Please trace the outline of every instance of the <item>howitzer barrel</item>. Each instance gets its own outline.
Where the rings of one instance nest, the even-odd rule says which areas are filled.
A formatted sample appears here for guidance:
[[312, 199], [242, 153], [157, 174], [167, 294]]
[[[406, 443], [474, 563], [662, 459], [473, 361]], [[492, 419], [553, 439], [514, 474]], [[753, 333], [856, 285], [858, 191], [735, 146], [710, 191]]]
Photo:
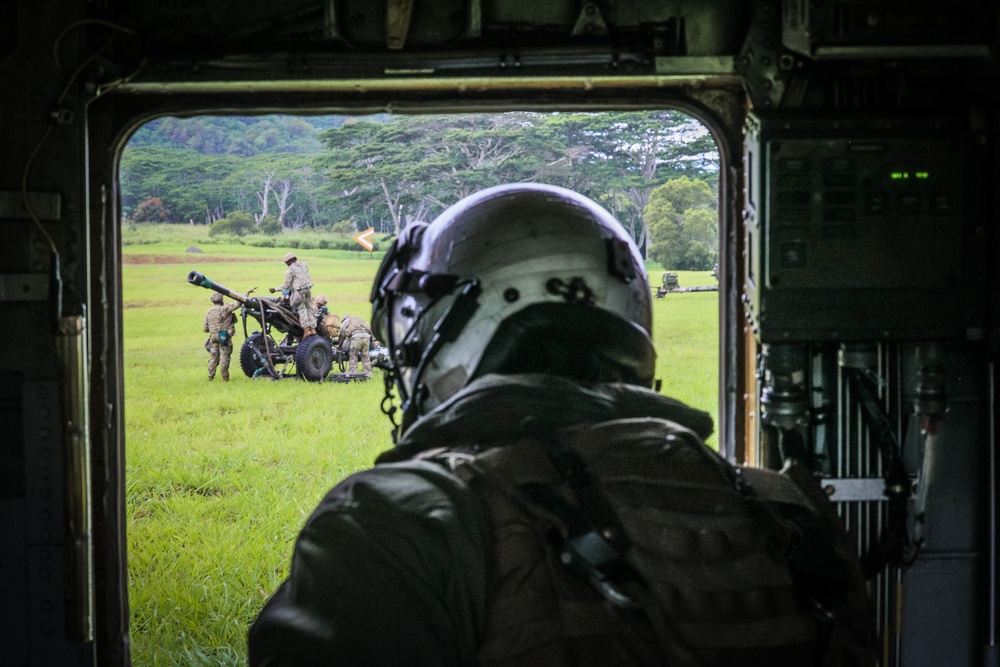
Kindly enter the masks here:
[[301, 337], [302, 331], [297, 315], [275, 299], [248, 295], [237, 292], [213, 281], [197, 271], [190, 271], [187, 279], [189, 283], [212, 290], [229, 297], [243, 304], [249, 311], [249, 315], [264, 325], [274, 325], [282, 332], [288, 332], [297, 337]]
[[220, 284], [214, 282], [209, 278], [197, 271], [191, 271], [188, 275], [187, 281], [191, 284], [215, 291], [225, 296], [227, 296], [241, 303], [246, 303], [250, 300], [248, 296], [230, 289]]

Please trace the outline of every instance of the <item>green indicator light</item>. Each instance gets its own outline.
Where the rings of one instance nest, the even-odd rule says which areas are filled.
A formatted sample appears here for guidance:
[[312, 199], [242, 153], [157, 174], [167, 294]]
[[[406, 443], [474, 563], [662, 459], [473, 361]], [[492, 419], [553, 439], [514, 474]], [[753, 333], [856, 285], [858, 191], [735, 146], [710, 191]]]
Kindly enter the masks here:
[[890, 176], [892, 180], [899, 180], [907, 177], [908, 176], [904, 173], [906, 172], [891, 172]]
[[915, 172], [915, 178], [920, 179], [928, 179], [929, 177], [929, 172], [923, 171], [917, 171], [919, 172]]

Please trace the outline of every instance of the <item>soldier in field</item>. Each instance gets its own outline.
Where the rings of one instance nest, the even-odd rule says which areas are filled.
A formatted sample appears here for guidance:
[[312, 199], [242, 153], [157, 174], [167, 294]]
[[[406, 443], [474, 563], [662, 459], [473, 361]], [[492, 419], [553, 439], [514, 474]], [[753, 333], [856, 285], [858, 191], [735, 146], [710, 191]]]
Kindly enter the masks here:
[[314, 304], [314, 309], [318, 326], [318, 332], [322, 335], [334, 341], [339, 340], [341, 325], [340, 317], [335, 314], [330, 314], [328, 306], [328, 298], [324, 295], [320, 295], [316, 297]]
[[341, 320], [340, 338], [341, 342], [347, 341], [349, 358], [347, 368], [347, 373], [354, 373], [359, 366], [365, 377], [372, 377], [372, 364], [370, 358], [370, 351], [372, 335], [372, 330], [368, 322], [357, 316], [345, 315]]
[[316, 322], [313, 310], [314, 303], [311, 293], [313, 282], [306, 265], [299, 261], [295, 253], [289, 251], [283, 258], [287, 268], [284, 283], [279, 287], [270, 289], [271, 294], [280, 291], [283, 295], [288, 296], [291, 308], [298, 316], [300, 325], [303, 330], [303, 338], [316, 334]]
[[223, 304], [223, 295], [213, 291], [210, 298], [213, 305], [206, 314], [204, 321], [204, 332], [210, 334], [205, 345], [209, 353], [208, 372], [208, 380], [213, 380], [218, 368], [223, 381], [229, 382], [229, 371], [231, 354], [233, 349], [232, 339], [235, 334], [235, 319], [234, 311], [241, 305], [237, 302]]

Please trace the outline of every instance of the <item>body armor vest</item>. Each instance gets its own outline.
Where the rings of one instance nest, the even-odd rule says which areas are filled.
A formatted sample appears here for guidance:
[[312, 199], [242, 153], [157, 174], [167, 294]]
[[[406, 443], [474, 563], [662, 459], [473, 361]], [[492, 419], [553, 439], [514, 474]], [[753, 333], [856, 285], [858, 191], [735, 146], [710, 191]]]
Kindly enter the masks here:
[[207, 332], [211, 334], [216, 334], [220, 331], [226, 331], [231, 334], [235, 332], [235, 317], [232, 313], [240, 304], [230, 304], [226, 305], [215, 305], [207, 312], [206, 319]]
[[849, 545], [829, 507], [815, 505], [826, 497], [808, 498], [788, 476], [765, 470], [735, 468], [706, 447], [695, 434], [668, 420], [635, 418], [565, 429], [546, 437], [527, 437], [511, 445], [493, 448], [451, 467], [483, 500], [493, 520], [492, 576], [488, 596], [489, 611], [478, 664], [514, 667], [580, 665], [754, 666], [875, 665], [867, 597]]

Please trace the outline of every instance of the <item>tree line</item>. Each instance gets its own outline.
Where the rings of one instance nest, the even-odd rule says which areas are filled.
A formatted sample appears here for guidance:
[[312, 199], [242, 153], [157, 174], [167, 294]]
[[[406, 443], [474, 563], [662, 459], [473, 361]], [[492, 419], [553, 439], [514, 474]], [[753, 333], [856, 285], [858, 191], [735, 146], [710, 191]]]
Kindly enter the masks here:
[[673, 269], [708, 269], [716, 259], [718, 247], [716, 200], [719, 155], [711, 136], [697, 120], [676, 111], [587, 113], [531, 113], [341, 117], [201, 117], [193, 119], [162, 118], [138, 130], [123, 153], [120, 169], [123, 214], [132, 221], [206, 223], [221, 233], [275, 233], [294, 228], [327, 229], [347, 233], [372, 227], [385, 236], [396, 235], [410, 221], [429, 221], [449, 205], [482, 188], [508, 182], [542, 182], [566, 187], [592, 198], [614, 214], [649, 257]]

